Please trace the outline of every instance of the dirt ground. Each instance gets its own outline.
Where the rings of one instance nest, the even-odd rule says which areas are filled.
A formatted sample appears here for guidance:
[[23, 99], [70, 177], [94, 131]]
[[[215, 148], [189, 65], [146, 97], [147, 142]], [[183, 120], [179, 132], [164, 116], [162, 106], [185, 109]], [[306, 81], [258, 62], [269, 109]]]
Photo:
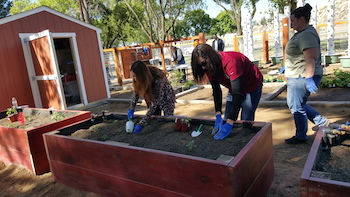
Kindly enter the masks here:
[[[295, 134], [295, 128], [293, 118], [284, 102], [274, 103], [265, 103], [261, 102], [257, 110], [255, 120], [259, 122], [272, 122], [273, 131], [274, 159], [275, 172], [274, 181], [267, 196], [270, 197], [280, 196], [291, 197], [299, 196], [300, 190], [299, 183], [300, 177], [311, 146], [316, 132], [313, 129], [314, 125], [310, 122], [308, 131], [309, 139], [305, 144], [292, 145], [284, 143], [284, 139], [291, 137]], [[97, 196], [94, 194], [75, 190], [63, 185], [56, 183], [51, 173], [35, 176], [31, 174], [27, 171], [14, 165], [6, 166], [0, 162], [0, 197], [17, 196], [85, 196]], [[186, 97], [179, 97], [175, 110], [175, 115], [192, 117], [207, 118], [214, 118], [214, 106], [210, 99], [205, 102], [200, 103], [183, 101]], [[331, 122], [342, 123], [349, 121], [350, 113], [348, 103], [342, 104], [332, 104], [332, 102], [322, 102], [318, 103], [317, 100], [310, 105], [312, 106], [325, 117], [329, 118]], [[311, 96], [316, 98], [318, 94], [325, 91], [322, 101], [332, 101], [339, 97], [343, 101], [350, 101], [349, 88], [343, 88], [334, 94], [335, 89], [321, 89], [317, 94]], [[89, 110], [99, 113], [104, 109], [108, 109], [113, 112], [122, 113], [126, 113], [129, 106], [129, 101], [114, 101], [112, 105], [103, 105]], [[210, 91], [205, 93], [198, 91], [189, 95], [190, 99], [202, 97], [204, 100], [208, 98], [207, 94], [211, 96]], [[144, 115], [146, 112], [146, 107], [143, 103], [137, 107], [135, 113]], [[122, 98], [123, 91], [114, 91], [112, 97], [116, 98]], [[266, 86], [264, 94], [269, 91]]]

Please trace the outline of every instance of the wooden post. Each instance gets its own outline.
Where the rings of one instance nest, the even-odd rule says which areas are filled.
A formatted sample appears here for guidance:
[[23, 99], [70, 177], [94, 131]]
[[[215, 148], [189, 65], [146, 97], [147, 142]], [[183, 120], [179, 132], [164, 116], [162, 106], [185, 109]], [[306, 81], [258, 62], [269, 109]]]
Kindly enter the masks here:
[[[206, 43], [205, 37], [204, 33], [199, 33], [199, 43], [201, 44], [202, 43]], [[208, 84], [209, 79], [208, 79], [207, 75], [204, 75], [202, 79], [202, 84], [204, 85]]]
[[264, 62], [266, 63], [270, 63], [269, 57], [268, 44], [268, 32], [267, 34], [266, 29], [263, 33], [263, 46]]
[[116, 72], [118, 80], [118, 84], [121, 86], [123, 85], [121, 72], [120, 67], [118, 55], [117, 49], [115, 48], [113, 48], [113, 54], [114, 62], [116, 66]]
[[233, 38], [233, 51], [239, 52], [239, 48], [238, 45], [239, 47], [238, 43], [238, 39], [236, 33]]
[[205, 37], [204, 33], [199, 33], [199, 43], [201, 44], [202, 43], [206, 43], [205, 38]]
[[199, 44], [199, 40], [197, 39], [195, 39], [193, 45], [195, 47]]
[[289, 18], [283, 18], [282, 21], [282, 27], [283, 43], [283, 64], [284, 66], [285, 58], [285, 52], [286, 46], [289, 40]]
[[164, 44], [163, 40], [160, 40], [159, 43], [161, 55], [162, 67], [163, 70], [166, 71], [165, 60], [164, 55], [164, 51], [163, 46], [164, 48]]

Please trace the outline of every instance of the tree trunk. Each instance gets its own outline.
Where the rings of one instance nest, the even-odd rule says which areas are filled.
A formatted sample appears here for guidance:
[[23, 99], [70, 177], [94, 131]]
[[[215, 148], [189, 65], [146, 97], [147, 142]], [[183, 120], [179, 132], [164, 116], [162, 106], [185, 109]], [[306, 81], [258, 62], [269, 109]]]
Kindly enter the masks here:
[[85, 0], [78, 0], [79, 6], [80, 7], [81, 19], [82, 21], [88, 23], [88, 24], [92, 24], [89, 14], [89, 12], [87, 6], [87, 1]]

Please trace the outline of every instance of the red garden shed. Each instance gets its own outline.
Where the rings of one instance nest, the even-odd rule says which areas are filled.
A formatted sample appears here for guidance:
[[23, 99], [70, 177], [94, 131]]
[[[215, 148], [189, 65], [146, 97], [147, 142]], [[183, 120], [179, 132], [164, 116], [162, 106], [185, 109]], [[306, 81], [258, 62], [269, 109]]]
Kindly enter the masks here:
[[52, 107], [56, 109], [66, 109], [71, 106], [82, 105], [110, 97], [106, 75], [106, 71], [103, 62], [102, 48], [100, 37], [101, 29], [56, 11], [45, 6], [43, 6], [18, 14], [0, 19], [0, 90], [1, 94], [0, 99], [0, 109], [3, 110], [12, 106], [11, 99], [13, 96], [18, 100], [18, 105], [26, 105], [37, 108], [47, 108]]

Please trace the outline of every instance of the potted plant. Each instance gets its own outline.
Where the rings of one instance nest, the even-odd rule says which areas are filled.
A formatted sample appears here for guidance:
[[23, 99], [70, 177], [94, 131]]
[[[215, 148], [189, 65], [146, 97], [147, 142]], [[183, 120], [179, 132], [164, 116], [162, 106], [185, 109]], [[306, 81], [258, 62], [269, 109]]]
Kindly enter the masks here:
[[186, 117], [185, 117], [183, 118], [182, 119], [181, 132], [186, 132], [189, 127], [190, 127], [190, 121], [192, 120]]
[[18, 117], [18, 112], [16, 108], [8, 108], [6, 112], [7, 117], [10, 123], [17, 121]]
[[182, 118], [176, 118], [175, 120], [175, 124], [174, 129], [178, 131], [181, 129], [182, 122]]

